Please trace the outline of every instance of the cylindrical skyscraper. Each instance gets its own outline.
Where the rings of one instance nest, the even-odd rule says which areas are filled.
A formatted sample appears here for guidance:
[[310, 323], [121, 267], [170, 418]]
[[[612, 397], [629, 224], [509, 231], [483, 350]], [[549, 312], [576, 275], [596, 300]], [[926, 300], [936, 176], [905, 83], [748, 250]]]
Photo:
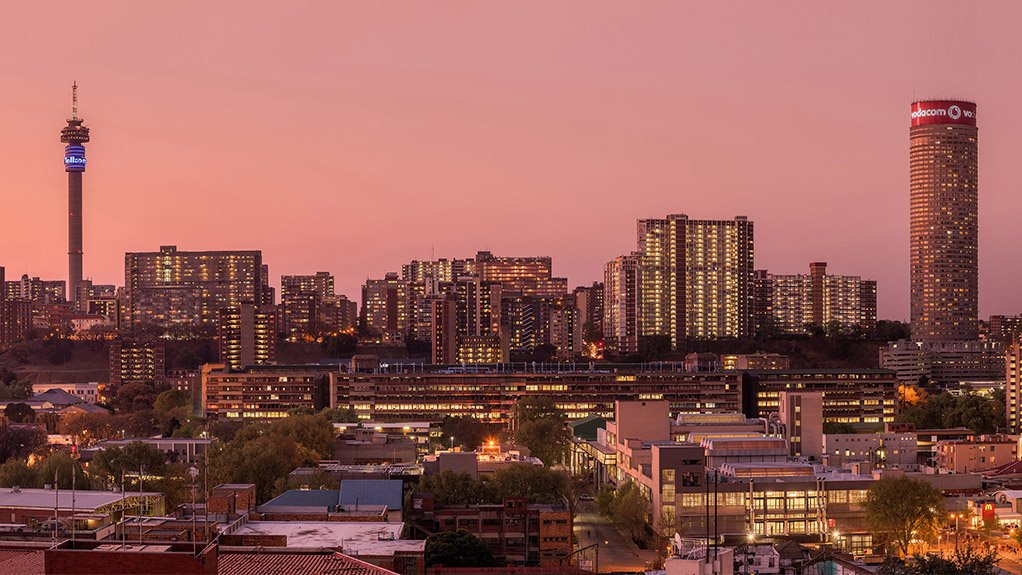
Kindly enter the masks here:
[[970, 101], [916, 101], [911, 105], [910, 142], [911, 337], [916, 341], [937, 342], [976, 340], [978, 325], [978, 169], [976, 105]]
[[64, 161], [65, 170], [68, 175], [68, 199], [69, 221], [68, 251], [69, 261], [68, 297], [75, 305], [79, 305], [80, 287], [83, 280], [83, 249], [82, 230], [83, 226], [82, 203], [82, 184], [86, 163], [84, 143], [89, 142], [89, 129], [77, 115], [77, 83], [73, 87], [73, 96], [72, 117], [67, 120], [67, 124], [61, 131], [61, 142], [66, 143]]

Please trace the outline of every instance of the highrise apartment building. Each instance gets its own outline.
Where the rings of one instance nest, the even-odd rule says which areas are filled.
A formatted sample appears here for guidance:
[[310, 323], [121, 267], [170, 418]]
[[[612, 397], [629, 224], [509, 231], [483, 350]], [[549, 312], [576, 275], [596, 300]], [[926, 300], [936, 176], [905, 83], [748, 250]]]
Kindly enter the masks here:
[[620, 354], [636, 353], [638, 349], [639, 326], [638, 322], [640, 290], [639, 277], [640, 254], [634, 253], [627, 256], [619, 256], [606, 264], [604, 279], [604, 310], [603, 331], [606, 344], [608, 349]]
[[[754, 271], [753, 223], [743, 216], [728, 220], [694, 220], [681, 213], [661, 219], [639, 219], [637, 226], [637, 251], [631, 256], [635, 258], [637, 291], [635, 296], [637, 337], [650, 336], [668, 336], [675, 348], [681, 340], [692, 338], [699, 339], [744, 337], [752, 334]], [[629, 314], [627, 310], [608, 310], [613, 305], [629, 305], [629, 299], [622, 292], [612, 296], [609, 281], [605, 281], [605, 319], [613, 316], [618, 323]], [[625, 260], [608, 263], [607, 274], [619, 270]], [[604, 327], [605, 334], [610, 330], [618, 330], [617, 337], [622, 337], [622, 324]]]
[[218, 333], [220, 362], [226, 365], [228, 369], [236, 370], [250, 366], [272, 364], [276, 361], [277, 328], [276, 309], [272, 306], [260, 306], [247, 301], [237, 305], [221, 309], [219, 314]]
[[978, 313], [978, 166], [976, 104], [968, 101], [936, 101], [919, 101], [912, 103], [910, 115], [910, 227], [911, 328], [913, 341], [942, 342], [977, 339]]
[[1020, 433], [1022, 429], [1022, 341], [1016, 339], [1005, 348], [1005, 409], [1007, 420], [1007, 433]]
[[260, 305], [273, 303], [265, 299], [272, 297], [265, 284], [261, 251], [214, 251], [192, 252], [178, 251], [176, 246], [162, 246], [158, 252], [126, 253], [125, 258], [125, 306], [123, 318], [128, 325], [153, 324], [158, 326], [191, 329], [202, 327], [215, 328], [220, 309], [239, 305], [243, 302], [253, 302]]
[[110, 343], [109, 354], [109, 382], [111, 387], [115, 389], [122, 385], [137, 383], [156, 387], [163, 383], [166, 375], [165, 362], [165, 348], [162, 343], [151, 341], [117, 340]]
[[[829, 329], [833, 325], [843, 330], [861, 329], [872, 330], [876, 323], [876, 282], [855, 276], [845, 276], [826, 274], [826, 262], [812, 262], [809, 274], [783, 275], [769, 274], [762, 270], [757, 273], [756, 282], [769, 282], [769, 316], [774, 319], [776, 327], [783, 333], [804, 333], [807, 324]], [[765, 289], [761, 284], [756, 289]]]
[[295, 341], [311, 337], [316, 337], [323, 333], [344, 331], [354, 326], [350, 312], [351, 302], [342, 296], [337, 296], [334, 291], [334, 276], [327, 272], [318, 272], [313, 275], [286, 275], [281, 277], [281, 301], [283, 330], [288, 338]]

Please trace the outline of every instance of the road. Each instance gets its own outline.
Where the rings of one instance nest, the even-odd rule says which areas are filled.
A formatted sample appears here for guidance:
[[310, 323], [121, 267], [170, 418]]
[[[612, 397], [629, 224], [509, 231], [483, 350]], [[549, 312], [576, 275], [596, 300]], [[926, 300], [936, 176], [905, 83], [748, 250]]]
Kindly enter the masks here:
[[[654, 550], [641, 550], [626, 536], [619, 531], [609, 520], [598, 513], [594, 502], [584, 501], [579, 503], [579, 508], [574, 521], [576, 539], [578, 543], [576, 550], [594, 544], [599, 544], [599, 573], [641, 572], [654, 565], [657, 558]], [[584, 557], [591, 560], [594, 554], [585, 551]]]

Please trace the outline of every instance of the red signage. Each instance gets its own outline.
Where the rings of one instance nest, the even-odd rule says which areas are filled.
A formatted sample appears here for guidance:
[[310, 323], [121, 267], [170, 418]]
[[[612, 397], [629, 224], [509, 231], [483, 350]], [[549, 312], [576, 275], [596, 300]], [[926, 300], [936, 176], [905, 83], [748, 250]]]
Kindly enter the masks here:
[[985, 503], [982, 508], [982, 518], [984, 522], [991, 521], [995, 519], [995, 509], [993, 504], [989, 503]]
[[961, 101], [920, 101], [912, 103], [910, 112], [911, 126], [915, 126], [935, 124], [956, 124], [976, 126], [976, 103]]

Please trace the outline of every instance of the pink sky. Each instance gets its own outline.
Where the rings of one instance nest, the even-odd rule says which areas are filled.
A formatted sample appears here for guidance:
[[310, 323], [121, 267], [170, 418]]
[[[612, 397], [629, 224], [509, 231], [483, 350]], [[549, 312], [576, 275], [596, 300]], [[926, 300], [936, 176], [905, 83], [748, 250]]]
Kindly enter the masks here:
[[634, 249], [635, 219], [684, 212], [697, 219], [747, 215], [756, 222], [756, 266], [780, 273], [805, 272], [809, 261], [828, 260], [832, 272], [877, 278], [881, 316], [902, 319], [908, 316], [908, 108], [913, 98], [952, 96], [977, 100], [980, 129], [981, 314], [1022, 312], [1016, 232], [1022, 84], [1021, 5], [1015, 2], [857, 3], [853, 12], [829, 3], [613, 3], [311, 3], [91, 2], [52, 6], [22, 1], [8, 7], [2, 27], [0, 110], [3, 205], [0, 262], [11, 276], [66, 277], [66, 185], [59, 131], [70, 111], [70, 83], [80, 82], [81, 112], [93, 133], [85, 182], [85, 270], [97, 283], [123, 283], [123, 254], [175, 243], [181, 249], [262, 249], [273, 275], [330, 271], [338, 278], [338, 290], [360, 300], [360, 283], [415, 258], [467, 256], [482, 248], [503, 255], [552, 255], [556, 274], [568, 276], [572, 285], [600, 279], [605, 261]]

